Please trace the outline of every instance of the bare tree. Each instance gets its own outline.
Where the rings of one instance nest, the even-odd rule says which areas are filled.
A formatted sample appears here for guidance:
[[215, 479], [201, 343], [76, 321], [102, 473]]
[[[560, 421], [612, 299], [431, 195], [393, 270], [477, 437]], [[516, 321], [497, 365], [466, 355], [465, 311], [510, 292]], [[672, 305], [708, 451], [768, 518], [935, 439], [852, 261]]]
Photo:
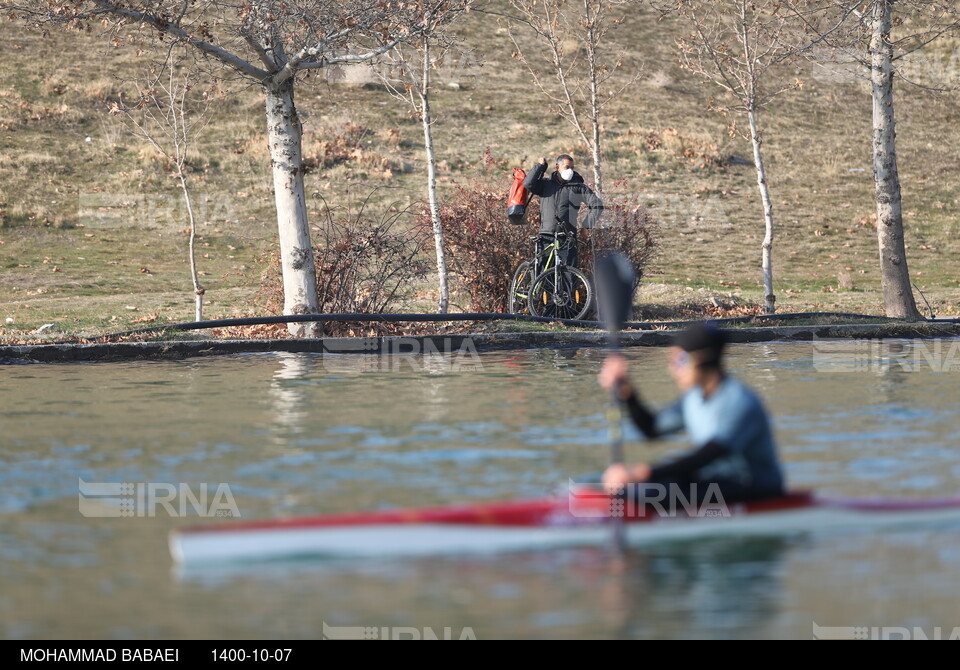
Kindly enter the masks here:
[[[508, 22], [510, 34], [516, 50], [513, 55], [527, 66], [535, 85], [549, 102], [553, 111], [569, 122], [591, 154], [594, 174], [594, 187], [597, 192], [603, 192], [601, 119], [603, 108], [637, 79], [637, 73], [618, 83], [613, 80], [624, 64], [622, 57], [607, 48], [607, 37], [610, 30], [622, 23], [626, 16], [627, 0], [510, 0], [510, 4], [520, 16]], [[517, 32], [518, 25], [526, 25], [537, 39], [523, 47], [524, 37]], [[610, 16], [611, 9], [618, 9], [615, 19]], [[577, 48], [569, 48], [572, 39]]]
[[442, 23], [435, 17], [423, 16], [421, 37], [404, 45], [399, 45], [383, 58], [385, 67], [376, 71], [394, 97], [408, 104], [421, 123], [427, 164], [427, 194], [436, 252], [439, 289], [438, 313], [446, 313], [449, 305], [449, 290], [442, 224], [437, 189], [437, 166], [433, 132], [434, 117], [431, 112], [430, 98], [433, 84], [432, 74], [435, 69], [442, 65], [444, 56], [454, 44], [453, 38], [443, 32], [444, 23], [448, 23], [468, 8], [470, 0], [465, 0], [456, 5], [451, 5]]
[[[800, 85], [800, 81], [788, 79], [780, 66], [797, 52], [783, 36], [791, 28], [788, 13], [780, 11], [780, 2], [772, 0], [680, 0], [669, 6], [690, 24], [691, 32], [678, 40], [681, 66], [723, 89], [729, 95], [711, 101], [712, 108], [726, 115], [746, 116], [747, 131], [741, 134], [751, 141], [764, 220], [765, 234], [762, 244], [762, 268], [765, 312], [774, 314], [776, 299], [773, 282], [773, 245], [775, 233], [774, 215], [763, 151], [764, 138], [758, 114], [775, 97]], [[738, 130], [735, 120], [730, 128]]]
[[807, 30], [806, 53], [819, 61], [843, 61], [855, 64], [869, 78], [872, 98], [873, 135], [872, 145], [880, 268], [886, 316], [913, 319], [921, 318], [912, 290], [906, 254], [902, 209], [902, 193], [897, 158], [894, 84], [898, 74], [897, 63], [946, 34], [960, 28], [960, 12], [955, 3], [936, 0], [792, 0], [787, 6], [794, 15], [802, 19]]
[[[264, 93], [269, 148], [271, 156], [284, 286], [284, 310], [285, 314], [317, 314], [316, 276], [307, 215], [302, 154], [302, 127], [295, 103], [295, 84], [299, 74], [341, 63], [354, 63], [374, 59], [403, 41], [419, 34], [423, 17], [442, 17], [446, 12], [447, 0], [419, 0], [409, 3], [380, 0], [173, 0], [46, 0], [42, 2], [0, 0], [0, 11], [45, 28], [55, 23], [79, 31], [105, 25], [105, 40], [141, 39], [151, 31], [158, 41], [177, 41], [192, 48], [197, 56], [258, 85]], [[317, 323], [289, 324], [291, 334], [312, 337], [322, 332]]]
[[177, 175], [183, 196], [189, 224], [189, 249], [188, 258], [195, 299], [195, 321], [202, 321], [205, 289], [200, 283], [197, 269], [195, 248], [196, 236], [196, 221], [188, 181], [187, 159], [188, 153], [208, 121], [209, 93], [193, 94], [198, 83], [196, 72], [178, 72], [176, 61], [168, 60], [163, 66], [158, 76], [134, 82], [139, 94], [138, 100], [132, 105], [117, 103], [111, 105], [111, 113], [123, 117], [127, 126], [134, 135], [145, 140], [168, 161]]

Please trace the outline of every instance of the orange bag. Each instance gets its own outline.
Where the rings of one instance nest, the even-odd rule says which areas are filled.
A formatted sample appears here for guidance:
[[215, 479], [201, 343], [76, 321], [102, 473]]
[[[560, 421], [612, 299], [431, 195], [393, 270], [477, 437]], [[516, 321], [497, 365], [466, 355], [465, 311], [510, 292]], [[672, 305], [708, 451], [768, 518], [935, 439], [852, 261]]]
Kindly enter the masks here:
[[510, 222], [517, 225], [523, 224], [526, 213], [526, 208], [530, 198], [530, 194], [523, 185], [526, 174], [524, 170], [520, 168], [514, 168], [514, 180], [509, 193], [507, 215]]

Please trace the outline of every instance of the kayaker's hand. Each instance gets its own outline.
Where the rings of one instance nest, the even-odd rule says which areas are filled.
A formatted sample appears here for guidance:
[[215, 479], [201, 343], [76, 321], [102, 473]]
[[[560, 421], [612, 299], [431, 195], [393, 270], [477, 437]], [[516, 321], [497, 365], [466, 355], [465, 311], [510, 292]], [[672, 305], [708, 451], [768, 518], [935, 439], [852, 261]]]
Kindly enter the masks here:
[[616, 388], [618, 397], [622, 400], [627, 399], [633, 391], [628, 381], [628, 368], [626, 359], [621, 354], [611, 354], [606, 358], [602, 369], [598, 376], [598, 380], [601, 386], [608, 391], [612, 391]]
[[608, 493], [616, 493], [621, 491], [624, 486], [631, 483], [645, 482], [650, 478], [651, 469], [649, 465], [645, 463], [640, 463], [629, 466], [620, 463], [609, 466], [603, 474], [602, 481]]
[[627, 468], [622, 464], [617, 463], [608, 467], [603, 474], [602, 478], [602, 482], [607, 492], [611, 494], [620, 492], [629, 481], [629, 474]]

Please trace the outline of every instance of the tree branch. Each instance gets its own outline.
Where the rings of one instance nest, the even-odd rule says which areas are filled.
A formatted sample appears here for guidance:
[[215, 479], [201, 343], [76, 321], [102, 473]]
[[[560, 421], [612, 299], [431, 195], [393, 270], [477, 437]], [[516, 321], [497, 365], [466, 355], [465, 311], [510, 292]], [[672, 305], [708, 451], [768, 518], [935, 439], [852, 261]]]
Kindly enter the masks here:
[[102, 0], [95, 0], [96, 5], [101, 8], [101, 12], [131, 19], [137, 22], [149, 25], [162, 33], [171, 35], [200, 50], [214, 57], [240, 72], [261, 82], [269, 78], [270, 73], [265, 70], [256, 67], [247, 61], [215, 45], [191, 35], [178, 25], [164, 20], [160, 17], [143, 12], [125, 8]]

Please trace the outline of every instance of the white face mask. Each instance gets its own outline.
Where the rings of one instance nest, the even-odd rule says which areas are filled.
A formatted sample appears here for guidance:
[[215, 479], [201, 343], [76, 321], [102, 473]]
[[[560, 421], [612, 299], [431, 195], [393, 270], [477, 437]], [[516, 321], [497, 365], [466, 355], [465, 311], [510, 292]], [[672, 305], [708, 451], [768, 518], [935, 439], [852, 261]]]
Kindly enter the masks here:
[[563, 170], [559, 173], [561, 178], [565, 181], [570, 181], [574, 175], [574, 171], [571, 167]]

